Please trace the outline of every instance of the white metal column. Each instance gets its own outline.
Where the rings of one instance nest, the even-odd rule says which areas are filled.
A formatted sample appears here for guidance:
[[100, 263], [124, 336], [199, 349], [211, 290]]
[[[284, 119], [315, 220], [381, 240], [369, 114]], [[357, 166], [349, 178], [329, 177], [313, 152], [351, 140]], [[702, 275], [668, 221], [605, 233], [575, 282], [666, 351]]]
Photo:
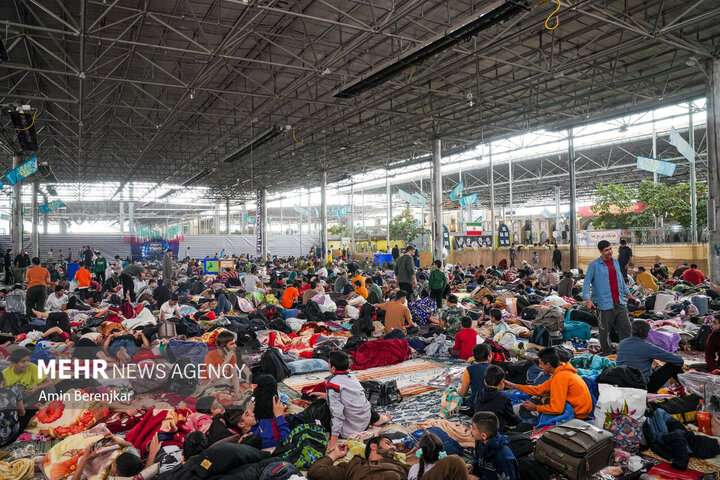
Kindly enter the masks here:
[[443, 252], [443, 232], [442, 209], [442, 184], [441, 161], [441, 138], [433, 138], [433, 177], [432, 192], [433, 214], [433, 260], [440, 260], [444, 265]]
[[720, 219], [720, 58], [715, 58], [707, 63], [709, 76], [706, 88], [707, 108], [707, 120], [708, 154], [707, 158], [708, 168], [708, 230], [709, 234], [708, 241], [708, 249], [709, 271], [707, 276], [716, 282], [720, 276], [720, 227], [718, 223]]
[[[691, 226], [691, 243], [695, 244], [698, 243], [697, 207], [696, 176], [696, 162], [690, 162], [690, 188]], [[688, 102], [689, 118], [689, 144], [693, 151], [695, 150], [694, 135], [693, 108], [693, 101]]]
[[327, 172], [323, 171], [322, 175], [321, 192], [321, 201], [320, 224], [320, 238], [323, 257], [320, 262], [324, 264], [327, 258], [329, 248], [328, 244], [327, 227]]
[[[11, 235], [13, 252], [17, 255], [23, 248], [23, 235], [22, 212], [21, 187], [20, 182], [16, 182], [12, 190], [11, 213]], [[13, 168], [17, 168], [20, 164], [21, 160], [19, 155], [13, 155], [13, 159], [12, 164]]]
[[349, 250], [350, 256], [355, 252], [355, 230], [354, 207], [354, 183], [351, 183], [350, 190], [350, 232], [351, 244]]
[[390, 180], [389, 175], [389, 171], [386, 170], [386, 213], [387, 221], [386, 244], [386, 249], [390, 247], [390, 226], [392, 218], [391, 190]]
[[575, 167], [575, 156], [573, 130], [571, 127], [568, 131], [568, 164], [569, 170], [570, 192], [569, 232], [569, 239], [570, 269], [574, 269], [576, 266], [576, 231], [577, 227], [576, 206], [576, 190]]
[[494, 266], [496, 263], [496, 242], [495, 237], [496, 233], [495, 218], [495, 199], [494, 176], [494, 170], [492, 154], [492, 143], [489, 144], [489, 176], [491, 203], [491, 214], [490, 218], [491, 226], [491, 234], [492, 256], [492, 260]]
[[230, 236], [231, 230], [230, 225], [231, 225], [230, 204], [230, 198], [228, 197], [227, 196], [225, 204], [226, 212], [226, 234]]

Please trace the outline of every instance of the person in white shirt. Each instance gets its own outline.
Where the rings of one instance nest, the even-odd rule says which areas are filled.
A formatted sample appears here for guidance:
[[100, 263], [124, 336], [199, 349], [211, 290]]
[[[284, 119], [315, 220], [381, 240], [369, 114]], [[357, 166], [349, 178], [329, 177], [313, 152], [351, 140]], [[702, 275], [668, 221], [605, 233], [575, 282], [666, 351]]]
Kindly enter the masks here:
[[257, 275], [257, 271], [256, 267], [252, 267], [250, 274], [243, 276], [243, 282], [244, 290], [248, 293], [254, 293], [259, 290], [257, 285], [260, 281]]
[[63, 311], [67, 308], [67, 304], [69, 300], [68, 296], [64, 292], [64, 288], [59, 285], [55, 287], [55, 293], [47, 297], [45, 304], [45, 310], [50, 311]]
[[181, 316], [178, 303], [178, 294], [173, 294], [171, 298], [162, 305], [160, 311], [160, 321], [165, 321], [170, 318], [175, 317], [180, 318]]
[[320, 278], [329, 276], [328, 275], [328, 271], [326, 267], [324, 266], [322, 266], [317, 272], [317, 276]]

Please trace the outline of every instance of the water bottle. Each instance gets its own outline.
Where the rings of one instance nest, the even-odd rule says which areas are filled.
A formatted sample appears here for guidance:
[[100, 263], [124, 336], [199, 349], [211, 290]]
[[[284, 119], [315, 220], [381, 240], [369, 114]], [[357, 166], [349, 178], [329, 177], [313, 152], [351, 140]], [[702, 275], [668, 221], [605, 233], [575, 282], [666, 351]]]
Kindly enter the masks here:
[[712, 435], [711, 419], [711, 415], [709, 411], [707, 411], [703, 400], [700, 399], [696, 417], [698, 426], [698, 431], [708, 435]]

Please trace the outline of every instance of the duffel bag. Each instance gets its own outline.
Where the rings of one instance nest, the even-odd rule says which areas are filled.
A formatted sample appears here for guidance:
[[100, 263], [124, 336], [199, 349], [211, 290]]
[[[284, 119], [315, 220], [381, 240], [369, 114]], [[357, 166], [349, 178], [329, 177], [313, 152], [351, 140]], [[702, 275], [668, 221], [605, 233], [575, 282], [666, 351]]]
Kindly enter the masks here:
[[536, 443], [535, 454], [535, 460], [566, 476], [570, 480], [586, 480], [609, 464], [614, 452], [613, 437], [611, 433], [579, 419], [574, 419], [545, 432]]
[[700, 396], [694, 394], [682, 395], [684, 396], [675, 397], [650, 403], [650, 408], [654, 411], [659, 408], [663, 409], [669, 414], [678, 420], [683, 423], [688, 423], [696, 421], [697, 408], [701, 399]]
[[408, 308], [412, 316], [414, 322], [419, 325], [426, 325], [428, 322], [430, 317], [434, 312], [436, 307], [436, 303], [434, 299], [428, 297], [409, 303]]
[[564, 322], [564, 327], [562, 333], [564, 342], [573, 338], [578, 338], [582, 340], [589, 340], [591, 335], [591, 330], [590, 325], [582, 322], [569, 320]]

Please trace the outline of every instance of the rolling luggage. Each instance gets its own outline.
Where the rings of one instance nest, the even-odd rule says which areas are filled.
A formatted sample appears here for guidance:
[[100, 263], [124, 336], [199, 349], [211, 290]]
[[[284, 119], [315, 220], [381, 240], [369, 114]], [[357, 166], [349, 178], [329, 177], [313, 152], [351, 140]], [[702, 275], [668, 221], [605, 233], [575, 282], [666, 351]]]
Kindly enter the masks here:
[[699, 316], [703, 316], [707, 315], [708, 311], [709, 303], [709, 297], [704, 295], [696, 295], [690, 298], [693, 305], [697, 307]]
[[595, 473], [608, 465], [614, 453], [613, 437], [611, 433], [579, 419], [573, 419], [544, 433], [536, 443], [535, 454], [535, 460], [566, 476], [571, 480], [587, 480]]
[[675, 301], [675, 295], [671, 293], [660, 292], [656, 295], [654, 307], [653, 311], [656, 313], [662, 312], [665, 308], [667, 304]]

